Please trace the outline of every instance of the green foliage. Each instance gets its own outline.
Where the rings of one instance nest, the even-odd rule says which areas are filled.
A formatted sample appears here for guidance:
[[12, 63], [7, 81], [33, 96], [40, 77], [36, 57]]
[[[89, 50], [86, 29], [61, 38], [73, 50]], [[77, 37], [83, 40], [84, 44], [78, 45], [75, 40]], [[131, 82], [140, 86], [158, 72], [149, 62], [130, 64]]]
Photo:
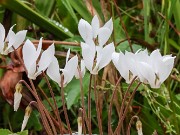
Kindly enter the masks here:
[[23, 132], [12, 133], [10, 130], [6, 129], [0, 129], [0, 134], [3, 135], [28, 135], [28, 130], [22, 131]]
[[[101, 8], [106, 9], [107, 13], [106, 19], [112, 16], [114, 29], [110, 42], [114, 41], [116, 45], [116, 51], [131, 51], [125, 30], [128, 34], [134, 51], [147, 48], [149, 52], [159, 47], [162, 54], [173, 54], [176, 58], [175, 67], [172, 73], [176, 78], [174, 81], [172, 76], [162, 85], [160, 89], [150, 89], [149, 86], [143, 85], [139, 88], [133, 101], [131, 108], [137, 106], [141, 108], [138, 114], [134, 108], [127, 116], [124, 127], [128, 126], [128, 122], [133, 115], [137, 115], [139, 116], [143, 126], [143, 133], [146, 135], [151, 135], [156, 130], [158, 135], [169, 134], [180, 134], [179, 128], [180, 126], [180, 96], [179, 91], [180, 87], [178, 79], [180, 78], [180, 66], [179, 62], [180, 56], [180, 40], [179, 36], [180, 26], [180, 17], [179, 10], [180, 4], [179, 0], [165, 1], [154, 0], [132, 1], [116, 1], [121, 14], [121, 18], [126, 28], [126, 30], [123, 27], [113, 1], [110, 1], [105, 4], [106, 7], [102, 7], [100, 1], [92, 0], [92, 9], [97, 13], [100, 18], [102, 26], [105, 21], [104, 13]], [[77, 27], [78, 27], [78, 21], [82, 18], [91, 23], [92, 18], [90, 3], [87, 3], [82, 0], [35, 0], [31, 3], [27, 0], [23, 1], [19, 0], [0, 0], [0, 20], [3, 24], [10, 17], [10, 20], [9, 24], [17, 23], [17, 30], [26, 28], [28, 30], [28, 38], [34, 39], [43, 36], [43, 39], [54, 40], [58, 40], [70, 42], [76, 42], [80, 43], [82, 39], [79, 35]], [[0, 102], [0, 107], [2, 111], [0, 113], [0, 127], [5, 129], [0, 129], [0, 135], [13, 134], [9, 129], [12, 128], [15, 132], [20, 130], [21, 125], [24, 115], [24, 111], [13, 112], [12, 108], [1, 99]], [[81, 106], [81, 93], [79, 80], [74, 79], [64, 88], [68, 110], [68, 114], [72, 115], [70, 118], [71, 125], [73, 130], [77, 130], [77, 124], [76, 120], [78, 116], [78, 110]], [[98, 81], [99, 93], [103, 93], [102, 119], [103, 123], [103, 129], [107, 134], [107, 125], [108, 113], [107, 113], [109, 102], [114, 86], [111, 80], [102, 80], [103, 71], [101, 71], [98, 77]], [[63, 68], [65, 61], [65, 56], [68, 48], [70, 48], [73, 54], [81, 54], [81, 48], [78, 46], [74, 46], [63, 44], [56, 44], [56, 51], [62, 53], [62, 55], [57, 54], [60, 63]], [[37, 132], [42, 130], [42, 126], [39, 117], [39, 112], [34, 110], [31, 115], [26, 128]], [[94, 133], [98, 133], [97, 114], [94, 99], [94, 94], [92, 90], [92, 124]], [[62, 105], [59, 86], [50, 80], [55, 95], [55, 99], [59, 110], [62, 111]], [[48, 97], [48, 99], [53, 106], [54, 103], [46, 83], [44, 79], [40, 78], [40, 82], [38, 86], [40, 86]], [[83, 79], [83, 88], [85, 96], [85, 106], [87, 109], [87, 96], [89, 81], [89, 73], [87, 73]], [[122, 89], [119, 90], [117, 102], [120, 106], [122, 97], [128, 86], [123, 79], [120, 85]], [[113, 105], [112, 118], [112, 127], [115, 128], [119, 119], [117, 109]], [[42, 94], [38, 91], [47, 110], [52, 113], [52, 109], [47, 101]], [[131, 134], [137, 134], [134, 122], [131, 129]], [[7, 8], [13, 14], [8, 17], [4, 14]], [[19, 135], [28, 135], [27, 129], [26, 131], [15, 133]], [[0, 69], [0, 76], [3, 76], [4, 69]], [[101, 82], [105, 81], [105, 85], [101, 88]], [[117, 76], [113, 76], [113, 80], [117, 80]]]

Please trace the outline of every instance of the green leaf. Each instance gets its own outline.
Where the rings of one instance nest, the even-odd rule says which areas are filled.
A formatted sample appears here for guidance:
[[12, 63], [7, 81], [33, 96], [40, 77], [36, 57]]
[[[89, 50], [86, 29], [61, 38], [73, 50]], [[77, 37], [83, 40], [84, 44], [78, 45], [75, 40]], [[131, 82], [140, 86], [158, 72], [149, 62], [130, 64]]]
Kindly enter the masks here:
[[[67, 100], [66, 98], [67, 102], [67, 108], [70, 109], [72, 105], [76, 103], [80, 97], [81, 90], [80, 89], [80, 83], [78, 79], [74, 79], [65, 87], [65, 91], [67, 91]], [[87, 72], [83, 79], [83, 86], [84, 94], [87, 93], [88, 89], [89, 80], [89, 76], [90, 76]]]
[[21, 132], [13, 133], [9, 130], [7, 129], [0, 129], [0, 135], [28, 135], [28, 130], [25, 130]]
[[87, 21], [90, 22], [92, 18], [91, 14], [90, 14], [82, 0], [69, 0], [69, 2], [74, 9]]
[[0, 135], [8, 135], [12, 133], [12, 132], [7, 129], [0, 129]]
[[68, 29], [64, 27], [60, 24], [53, 21], [41, 15], [34, 11], [26, 5], [20, 1], [18, 0], [1, 0], [0, 3], [1, 4], [5, 7], [12, 11], [17, 13], [18, 14], [31, 21], [45, 30], [53, 34], [61, 39], [68, 38], [68, 37], [72, 37], [73, 35]]
[[[76, 23], [77, 24], [78, 24], [78, 20], [71, 5], [69, 1], [70, 0], [61, 0], [62, 4], [65, 6], [69, 13], [72, 17]], [[60, 0], [58, 0], [58, 1], [59, 1]]]
[[55, 4], [55, 0], [42, 0], [44, 1], [40, 0], [35, 0], [35, 5], [39, 13], [41, 13], [41, 14], [46, 16], [47, 18], [51, 13], [52, 9], [53, 9]]

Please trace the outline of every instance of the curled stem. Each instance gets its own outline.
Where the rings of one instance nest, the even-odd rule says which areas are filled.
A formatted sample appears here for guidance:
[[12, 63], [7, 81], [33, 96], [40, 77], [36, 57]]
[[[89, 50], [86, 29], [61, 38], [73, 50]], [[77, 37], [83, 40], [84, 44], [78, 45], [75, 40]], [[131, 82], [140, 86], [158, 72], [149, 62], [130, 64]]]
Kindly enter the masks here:
[[134, 120], [135, 119], [139, 120], [139, 117], [137, 116], [133, 116], [130, 121], [128, 127], [127, 131], [127, 135], [131, 135], [130, 134], [131, 125]]

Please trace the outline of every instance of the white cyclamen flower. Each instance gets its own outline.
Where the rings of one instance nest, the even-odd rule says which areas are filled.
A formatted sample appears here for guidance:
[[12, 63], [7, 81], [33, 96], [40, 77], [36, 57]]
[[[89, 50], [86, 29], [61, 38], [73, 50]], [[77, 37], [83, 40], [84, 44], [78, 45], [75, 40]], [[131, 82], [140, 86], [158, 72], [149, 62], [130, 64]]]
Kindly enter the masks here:
[[21, 130], [22, 132], [25, 128], [27, 124], [29, 118], [32, 111], [32, 108], [29, 106], [27, 106], [25, 110], [25, 113], [23, 121], [21, 128]]
[[[80, 72], [82, 79], [84, 76], [86, 71], [85, 66], [84, 60], [81, 60], [81, 63]], [[78, 68], [75, 73], [76, 80], [77, 79], [79, 79], [80, 78]]]
[[121, 53], [123, 52], [117, 53], [115, 51], [112, 55], [112, 60], [115, 66], [120, 73], [122, 77], [126, 80], [126, 83], [130, 83], [135, 76], [137, 76], [140, 81], [146, 84], [151, 84], [149, 85], [153, 88], [159, 88], [161, 84], [165, 81], [171, 72], [174, 64], [174, 61], [175, 57], [170, 56], [172, 55], [161, 56], [159, 50], [157, 50], [153, 51], [149, 56], [147, 50], [143, 50], [145, 51], [137, 51], [135, 54], [130, 52], [125, 52], [125, 54]]
[[11, 27], [6, 38], [5, 37], [5, 31], [4, 27], [0, 22], [0, 53], [4, 55], [6, 55], [11, 52], [14, 51], [13, 46], [16, 49], [22, 44], [26, 36], [27, 30], [23, 30], [18, 32], [15, 34], [12, 30], [14, 26], [14, 25]]
[[103, 46], [107, 41], [112, 33], [113, 27], [113, 23], [111, 18], [107, 23], [106, 21], [106, 24], [102, 27], [100, 28], [99, 20], [97, 16], [98, 15], [95, 15], [92, 20], [91, 25], [86, 21], [83, 19], [80, 20], [78, 25], [78, 29], [81, 36], [86, 43], [88, 43], [89, 40], [92, 40], [98, 37], [98, 42], [100, 46]]
[[46, 70], [49, 65], [52, 61], [54, 57], [55, 51], [55, 49], [54, 44], [53, 44], [46, 49], [42, 54], [39, 61], [39, 57], [41, 52], [42, 44], [42, 37], [39, 42], [37, 50], [36, 48], [30, 40], [27, 40], [24, 45], [23, 48], [23, 58], [25, 66], [28, 72], [28, 77], [31, 79], [36, 79], [36, 78], [40, 73], [41, 75], [41, 72]]
[[94, 42], [92, 40], [91, 44], [88, 44], [81, 42], [82, 54], [84, 62], [86, 67], [90, 72], [90, 73], [96, 75], [94, 74], [98, 74], [98, 71], [105, 67], [106, 65], [110, 63], [112, 54], [115, 50], [114, 45], [115, 44], [111, 43], [105, 46], [104, 48], [100, 46], [95, 46]]
[[48, 67], [47, 71], [47, 75], [53, 80], [58, 83], [61, 88], [61, 76], [60, 71], [62, 71], [63, 79], [64, 77], [63, 86], [66, 86], [73, 78], [75, 74], [78, 64], [78, 59], [77, 55], [73, 57], [69, 60], [68, 61], [70, 53], [70, 48], [67, 53], [66, 59], [66, 63], [64, 69], [59, 69], [59, 66], [58, 61], [56, 57], [53, 58], [53, 60]]
[[134, 54], [126, 51], [124, 55], [122, 52], [118, 53], [114, 52], [112, 55], [112, 61], [122, 77], [126, 80], [126, 83], [131, 83], [131, 81], [132, 81], [134, 77], [138, 75], [138, 72], [136, 66], [135, 62], [136, 63], [135, 59]]
[[140, 71], [142, 76], [147, 79], [148, 82], [152, 88], [159, 88], [162, 83], [167, 79], [171, 72], [174, 64], [174, 61], [175, 57], [170, 56], [172, 55], [168, 55], [162, 56], [159, 51], [160, 50], [154, 50], [150, 55], [148, 60], [146, 61], [148, 62], [142, 62], [138, 63], [143, 67]]
[[16, 90], [14, 94], [14, 111], [17, 111], [19, 107], [22, 97], [21, 91], [22, 93], [22, 86], [23, 88], [22, 84], [18, 83], [17, 83], [15, 87]]

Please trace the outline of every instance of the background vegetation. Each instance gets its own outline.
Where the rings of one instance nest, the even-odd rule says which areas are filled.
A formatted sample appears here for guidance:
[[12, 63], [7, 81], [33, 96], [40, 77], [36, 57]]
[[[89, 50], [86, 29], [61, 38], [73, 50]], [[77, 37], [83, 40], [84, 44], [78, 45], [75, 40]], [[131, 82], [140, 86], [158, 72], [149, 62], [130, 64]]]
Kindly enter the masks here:
[[[180, 5], [180, 0], [94, 0], [22, 0], [0, 0], [0, 20], [7, 30], [14, 24], [16, 24], [15, 30], [18, 31], [24, 29], [28, 29], [28, 38], [34, 40], [38, 40], [42, 35], [44, 40], [65, 41], [77, 43], [82, 41], [77, 29], [79, 19], [82, 18], [90, 22], [94, 14], [97, 14], [101, 20], [101, 25], [112, 17], [114, 26], [113, 36], [109, 39], [115, 42], [116, 50], [126, 51], [124, 50], [132, 51], [130, 45], [134, 51], [147, 48], [149, 52], [153, 51], [154, 49], [159, 48], [162, 54], [173, 54], [176, 58], [175, 65], [171, 75], [167, 81], [158, 89], [151, 89], [147, 86], [143, 85], [139, 88], [131, 105], [124, 124], [124, 131], [133, 115], [138, 115], [143, 124], [143, 133], [146, 135], [151, 135], [155, 131], [157, 131], [158, 135], [171, 134], [180, 134], [180, 81], [180, 77], [179, 73], [180, 69], [180, 15], [179, 11]], [[118, 78], [118, 73], [110, 63], [98, 76], [98, 85], [99, 95], [103, 98], [102, 107], [102, 117], [103, 129], [107, 134], [107, 109], [113, 88]], [[17, 113], [13, 111], [13, 107], [8, 104], [1, 91], [0, 104], [0, 130], [0, 134], [3, 132], [18, 132], [20, 129], [24, 114], [24, 104], [21, 108]], [[80, 101], [80, 88], [79, 81], [75, 79], [65, 88], [66, 96], [67, 106], [71, 124], [73, 131], [77, 131], [77, 125], [78, 111], [81, 106]], [[119, 92], [116, 96], [112, 115], [112, 125], [114, 129], [117, 125], [118, 115], [118, 109], [120, 106], [122, 96], [127, 89], [127, 85], [123, 79], [119, 87]], [[35, 109], [31, 116], [26, 129], [29, 129], [29, 134], [43, 134], [43, 128], [39, 119], [39, 114]], [[60, 44], [56, 44], [56, 55], [59, 59], [59, 63], [63, 66], [65, 62], [65, 53], [69, 47], [74, 54], [81, 54], [78, 44], [76, 46]], [[50, 97], [49, 91], [44, 79], [40, 78], [37, 82], [35, 82], [38, 89], [41, 89]], [[97, 119], [95, 107], [92, 107], [92, 119], [93, 133], [97, 133], [98, 131]], [[55, 83], [51, 81], [58, 103], [59, 110], [62, 110], [59, 93], [60, 89]], [[87, 73], [83, 80], [85, 95], [85, 102], [87, 105], [87, 95], [89, 80], [89, 73]], [[44, 103], [50, 111], [50, 107], [40, 90], [38, 90]], [[133, 124], [131, 130], [131, 134], [136, 134], [135, 124]], [[0, 69], [0, 75], [2, 79], [6, 69]], [[13, 93], [13, 90], [7, 89], [7, 93]], [[46, 48], [48, 44], [43, 44], [44, 48]], [[23, 134], [28, 134], [25, 130]], [[92, 106], [96, 104], [93, 101]], [[8, 130], [3, 130], [1, 129], [10, 129]]]

